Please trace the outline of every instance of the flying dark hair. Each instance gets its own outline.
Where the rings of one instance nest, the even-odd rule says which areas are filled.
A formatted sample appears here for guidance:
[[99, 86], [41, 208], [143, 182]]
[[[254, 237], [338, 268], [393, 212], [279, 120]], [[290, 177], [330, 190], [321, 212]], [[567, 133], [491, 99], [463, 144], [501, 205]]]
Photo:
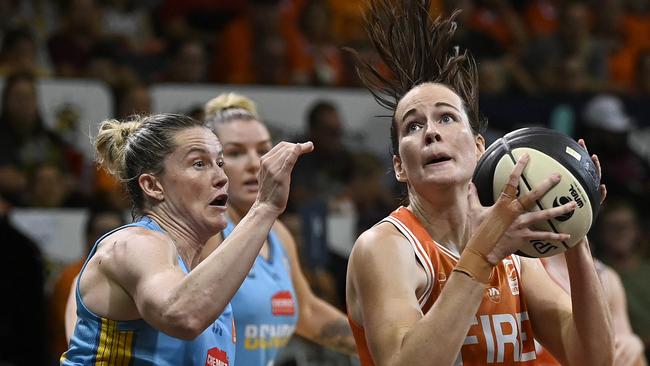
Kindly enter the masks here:
[[[458, 46], [453, 45], [453, 38], [457, 24], [454, 20], [461, 11], [456, 9], [448, 18], [437, 17], [434, 21], [429, 14], [430, 0], [371, 0], [369, 12], [365, 16], [366, 27], [369, 37], [377, 52], [392, 74], [392, 78], [385, 76], [371, 63], [362, 59], [356, 51], [348, 49], [354, 56], [358, 75], [380, 105], [394, 112], [399, 102], [408, 91], [421, 84], [431, 82], [445, 85], [458, 95], [463, 101], [472, 130], [476, 134], [483, 133], [487, 125], [487, 121], [481, 117], [479, 110], [478, 73], [475, 59], [466, 51], [460, 52]], [[391, 125], [391, 138], [393, 153], [397, 154], [397, 133], [394, 121]]]

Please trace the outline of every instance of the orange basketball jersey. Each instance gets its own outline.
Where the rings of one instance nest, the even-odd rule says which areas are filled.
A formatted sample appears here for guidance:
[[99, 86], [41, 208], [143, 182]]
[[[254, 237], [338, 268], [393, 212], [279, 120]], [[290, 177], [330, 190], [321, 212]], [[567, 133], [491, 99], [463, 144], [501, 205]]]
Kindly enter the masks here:
[[[520, 283], [520, 264], [518, 256], [509, 256], [501, 261], [493, 271], [490, 285], [486, 287], [484, 296], [456, 360], [455, 365], [484, 365], [488, 364], [511, 365], [536, 365], [536, 357], [533, 331], [529, 318], [523, 292]], [[427, 286], [418, 300], [424, 315], [428, 312], [434, 304], [458, 260], [458, 255], [434, 242], [414, 214], [405, 207], [400, 207], [382, 221], [391, 223], [402, 233], [412, 246], [417, 259], [424, 268], [427, 278]], [[363, 327], [349, 319], [357, 345], [362, 366], [375, 366], [369, 351]]]

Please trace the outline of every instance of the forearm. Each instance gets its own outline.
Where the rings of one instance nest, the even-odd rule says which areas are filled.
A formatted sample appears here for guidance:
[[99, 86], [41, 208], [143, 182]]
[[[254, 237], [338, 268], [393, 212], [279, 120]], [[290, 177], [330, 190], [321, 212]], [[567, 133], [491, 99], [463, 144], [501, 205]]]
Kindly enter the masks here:
[[277, 216], [274, 212], [255, 205], [221, 244], [184, 278], [174, 293], [171, 307], [173, 313], [189, 314], [190, 317], [198, 317], [197, 322], [201, 323], [204, 329], [222, 312], [241, 285], [253, 264]]
[[298, 334], [310, 340], [323, 346], [344, 354], [355, 355], [357, 354], [356, 344], [349, 324], [344, 314], [328, 303], [318, 298], [314, 297], [309, 303], [301, 306], [298, 324], [296, 330]]
[[452, 272], [448, 279], [442, 292], [433, 306], [424, 317], [414, 324], [403, 339], [399, 354], [389, 365], [453, 365], [456, 358], [462, 347], [471, 324], [475, 321], [475, 316], [485, 290], [485, 285], [474, 280], [462, 273]]
[[611, 365], [613, 361], [614, 347], [613, 329], [607, 303], [586, 241], [584, 241], [565, 253], [570, 281], [572, 309], [572, 321], [568, 323], [565, 332], [568, 345], [565, 349], [570, 363], [574, 365], [580, 364], [599, 365]]

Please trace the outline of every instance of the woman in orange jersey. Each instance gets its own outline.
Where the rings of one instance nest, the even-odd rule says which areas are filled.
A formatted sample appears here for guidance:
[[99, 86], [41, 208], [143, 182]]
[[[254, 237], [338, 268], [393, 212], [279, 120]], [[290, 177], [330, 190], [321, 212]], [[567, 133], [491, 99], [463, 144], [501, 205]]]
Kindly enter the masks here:
[[363, 365], [481, 365], [485, 364], [532, 365], [536, 362], [533, 338], [537, 338], [564, 365], [612, 365], [613, 341], [611, 321], [586, 240], [566, 252], [572, 291], [570, 297], [550, 279], [537, 259], [521, 258], [511, 254], [530, 240], [567, 240], [567, 235], [531, 230], [534, 222], [550, 219], [575, 207], [573, 203], [547, 210], [528, 212], [534, 202], [562, 178], [557, 174], [550, 176], [532, 192], [515, 197], [519, 178], [529, 158], [525, 156], [518, 161], [501, 196], [493, 207], [482, 207], [470, 182], [476, 163], [486, 149], [482, 135], [487, 123], [479, 117], [477, 72], [473, 58], [453, 47], [452, 40], [456, 25], [453, 21], [456, 13], [447, 19], [431, 21], [427, 12], [428, 2], [373, 0], [367, 20], [371, 39], [395, 78], [387, 80], [360, 59], [358, 72], [379, 103], [392, 110], [391, 137], [395, 178], [406, 185], [409, 203], [358, 237], [350, 258], [347, 285], [348, 314]]

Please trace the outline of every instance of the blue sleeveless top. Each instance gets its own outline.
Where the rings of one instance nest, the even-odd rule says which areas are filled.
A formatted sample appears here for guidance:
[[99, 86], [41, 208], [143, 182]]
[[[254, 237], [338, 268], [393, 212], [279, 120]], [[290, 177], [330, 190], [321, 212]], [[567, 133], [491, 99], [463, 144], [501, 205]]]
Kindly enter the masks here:
[[[126, 321], [117, 321], [98, 316], [86, 307], [79, 293], [79, 280], [77, 280], [76, 298], [78, 319], [68, 349], [61, 357], [61, 366], [80, 365], [124, 365], [135, 366], [146, 365], [169, 366], [175, 365], [226, 366], [234, 365], [235, 352], [234, 323], [230, 303], [217, 320], [194, 340], [188, 341], [172, 337], [154, 328], [142, 319]], [[141, 227], [155, 231], [164, 232], [156, 222], [146, 216], [137, 222], [120, 227], [101, 237], [95, 244], [82, 268], [82, 273], [91, 257], [95, 254], [98, 243], [105, 237], [116, 231], [129, 227]], [[185, 273], [190, 272], [179, 255], [179, 264]]]
[[[238, 340], [236, 345], [237, 361], [239, 365], [252, 366], [271, 366], [280, 350], [285, 347], [294, 332], [298, 317], [298, 305], [295, 291], [292, 284], [289, 259], [287, 253], [274, 232], [271, 230], [267, 239], [269, 246], [269, 256], [268, 260], [258, 255], [251, 270], [232, 300], [233, 311], [235, 315]], [[234, 226], [229, 220], [227, 228], [223, 231], [224, 239], [232, 232]]]

